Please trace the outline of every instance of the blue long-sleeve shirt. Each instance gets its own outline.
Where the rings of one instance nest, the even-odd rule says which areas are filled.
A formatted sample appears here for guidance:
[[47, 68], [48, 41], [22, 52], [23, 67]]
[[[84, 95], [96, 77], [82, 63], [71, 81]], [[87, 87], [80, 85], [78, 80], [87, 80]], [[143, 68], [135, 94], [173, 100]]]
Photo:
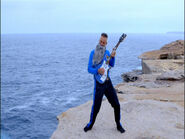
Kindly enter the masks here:
[[[98, 73], [98, 66], [94, 67], [96, 66], [93, 66], [93, 57], [95, 50], [92, 50], [89, 57], [88, 68], [88, 72], [94, 75]], [[115, 57], [112, 57], [109, 63], [110, 66], [113, 67], [114, 67], [115, 61]], [[109, 56], [110, 56], [110, 52], [107, 50], [106, 49], [104, 56], [107, 54]], [[108, 71], [108, 75], [109, 77], [109, 73]]]

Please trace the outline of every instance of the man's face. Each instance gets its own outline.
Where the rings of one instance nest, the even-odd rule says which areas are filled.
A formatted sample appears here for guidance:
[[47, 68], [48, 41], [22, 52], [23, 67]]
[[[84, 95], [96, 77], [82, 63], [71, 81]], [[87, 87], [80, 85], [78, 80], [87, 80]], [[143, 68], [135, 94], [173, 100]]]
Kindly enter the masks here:
[[102, 36], [101, 35], [99, 42], [100, 45], [102, 46], [106, 46], [107, 42], [107, 38]]

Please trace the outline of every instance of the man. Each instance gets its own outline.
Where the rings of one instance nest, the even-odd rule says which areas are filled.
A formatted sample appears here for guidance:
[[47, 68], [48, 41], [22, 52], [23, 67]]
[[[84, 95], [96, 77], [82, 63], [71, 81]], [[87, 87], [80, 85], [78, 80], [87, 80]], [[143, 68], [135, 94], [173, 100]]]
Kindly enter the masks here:
[[[91, 111], [90, 120], [88, 124], [84, 127], [84, 131], [86, 132], [92, 128], [95, 122], [96, 117], [100, 109], [103, 96], [105, 94], [109, 102], [114, 109], [115, 121], [117, 126], [117, 130], [121, 132], [122, 133], [126, 132], [125, 131], [120, 122], [120, 116], [121, 118], [120, 110], [120, 106], [118, 98], [115, 90], [112, 84], [111, 80], [109, 76], [109, 72], [108, 71], [108, 76], [105, 82], [102, 84], [97, 81], [94, 76], [94, 81], [95, 85], [94, 86], [93, 103]], [[98, 69], [97, 65], [101, 63], [105, 55], [111, 56], [108, 50], [106, 50], [106, 48], [108, 36], [106, 33], [102, 33], [98, 44], [96, 47], [96, 49], [91, 51], [89, 59], [88, 68], [88, 72], [94, 75], [98, 73], [102, 75], [105, 71], [104, 68], [100, 68]], [[115, 61], [115, 52], [112, 52], [111, 55], [112, 57], [109, 63], [110, 67], [114, 67]]]

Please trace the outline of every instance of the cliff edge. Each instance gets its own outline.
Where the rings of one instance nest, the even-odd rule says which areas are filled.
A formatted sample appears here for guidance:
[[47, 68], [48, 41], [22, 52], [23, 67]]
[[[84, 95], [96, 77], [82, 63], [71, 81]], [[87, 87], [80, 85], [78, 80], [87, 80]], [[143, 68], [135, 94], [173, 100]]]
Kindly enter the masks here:
[[77, 107], [72, 108], [57, 116], [59, 123], [57, 128], [52, 135], [50, 139], [106, 139], [176, 139], [184, 139], [184, 40], [178, 40], [166, 45], [159, 50], [147, 52], [138, 57], [142, 59], [142, 70], [134, 70], [130, 72], [122, 74], [124, 82], [115, 86], [121, 106], [121, 122], [126, 131], [126, 132], [122, 134], [117, 131], [115, 122], [113, 109], [106, 99], [103, 100], [100, 111], [92, 130], [86, 133], [82, 130], [89, 120], [92, 103], [92, 101], [90, 101]]

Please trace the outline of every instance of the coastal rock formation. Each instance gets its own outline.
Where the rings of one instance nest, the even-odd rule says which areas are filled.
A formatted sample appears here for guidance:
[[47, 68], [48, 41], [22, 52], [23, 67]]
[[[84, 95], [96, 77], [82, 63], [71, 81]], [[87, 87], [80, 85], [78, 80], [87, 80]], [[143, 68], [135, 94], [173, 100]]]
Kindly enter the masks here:
[[[136, 85], [138, 84], [136, 82], [135, 86], [133, 83], [122, 83], [117, 85], [116, 88], [116, 89], [124, 92], [123, 94], [119, 94], [124, 98], [124, 101], [133, 100], [153, 100], [165, 102], [172, 102], [177, 104], [180, 106], [184, 107], [184, 82], [176, 81], [162, 81], [158, 83], [156, 83], [155, 81], [149, 80], [144, 83], [143, 81], [143, 86]], [[154, 83], [153, 84], [150, 82], [154, 82]], [[143, 78], [146, 79], [147, 81], [147, 78]]]
[[141, 58], [142, 60], [142, 64], [141, 62], [142, 68], [142, 72], [143, 74], [147, 74], [155, 72], [165, 72], [171, 70], [179, 69], [183, 71], [184, 71], [184, 40], [178, 40], [176, 41], [171, 43], [164, 46], [159, 50], [155, 50], [143, 53], [137, 58]]
[[[103, 99], [100, 111], [98, 115], [95, 123], [92, 129], [86, 133], [82, 130], [89, 120], [92, 103], [92, 101], [90, 101], [77, 107], [72, 108], [57, 116], [59, 123], [57, 128], [50, 138], [53, 139], [80, 139], [106, 139], [175, 139], [184, 139], [184, 59], [182, 59], [184, 55], [184, 41], [176, 41], [162, 47], [160, 50], [145, 53], [141, 55], [142, 61], [142, 70], [136, 70], [122, 74], [123, 82], [115, 86], [120, 104], [121, 108], [121, 122], [126, 131], [126, 132], [122, 134], [116, 130], [116, 125], [114, 121], [114, 113], [113, 109], [106, 99]], [[169, 54], [174, 52], [172, 58]], [[164, 55], [166, 52], [167, 56]]]
[[83, 130], [83, 128], [89, 119], [89, 115], [92, 102], [87, 103], [75, 108], [73, 108], [62, 114], [58, 116], [59, 122], [58, 128], [52, 135], [51, 139], [61, 139], [65, 138], [76, 139], [107, 139], [138, 139], [147, 138], [149, 139], [154, 138], [154, 139], [158, 138], [164, 139], [162, 138], [171, 139], [183, 139], [184, 132], [183, 117], [183, 108], [179, 107], [179, 106], [169, 102], [168, 103], [151, 100], [143, 100], [139, 101], [133, 100], [125, 102], [120, 100], [121, 105], [122, 117], [121, 121], [126, 130], [124, 134], [119, 133], [116, 129], [116, 126], [114, 120], [113, 110], [107, 101], [107, 100], [103, 101], [101, 109], [99, 113], [95, 124], [91, 131], [88, 131], [86, 134]]
[[160, 73], [174, 70], [179, 70], [183, 71], [184, 69], [184, 59], [175, 59], [177, 60], [173, 59], [169, 60], [170, 59], [164, 60], [160, 60], [156, 59], [158, 60], [142, 60], [142, 73], [145, 74], [156, 73], [156, 72]]
[[184, 70], [184, 40], [178, 40], [176, 41], [171, 43], [164, 46], [159, 50], [155, 50], [143, 53], [137, 58], [141, 58], [142, 60], [142, 64], [141, 62], [142, 68], [142, 70], [143, 74], [147, 74], [155, 72], [165, 72], [168, 70], [172, 70], [180, 68], [182, 70]]
[[178, 40], [169, 44], [167, 44], [164, 46], [159, 50], [155, 50], [143, 53], [143, 54], [138, 57], [139, 58], [144, 60], [148, 60], [163, 59], [183, 59], [184, 51], [184, 40]]
[[142, 74], [142, 71], [140, 70], [134, 70], [131, 72], [124, 73], [121, 75], [122, 77], [125, 82], [133, 82], [137, 80], [138, 80], [138, 75]]
[[175, 80], [184, 81], [184, 71], [182, 70], [178, 71], [180, 70], [172, 70], [174, 71], [170, 71], [163, 73], [156, 78], [158, 80]]

